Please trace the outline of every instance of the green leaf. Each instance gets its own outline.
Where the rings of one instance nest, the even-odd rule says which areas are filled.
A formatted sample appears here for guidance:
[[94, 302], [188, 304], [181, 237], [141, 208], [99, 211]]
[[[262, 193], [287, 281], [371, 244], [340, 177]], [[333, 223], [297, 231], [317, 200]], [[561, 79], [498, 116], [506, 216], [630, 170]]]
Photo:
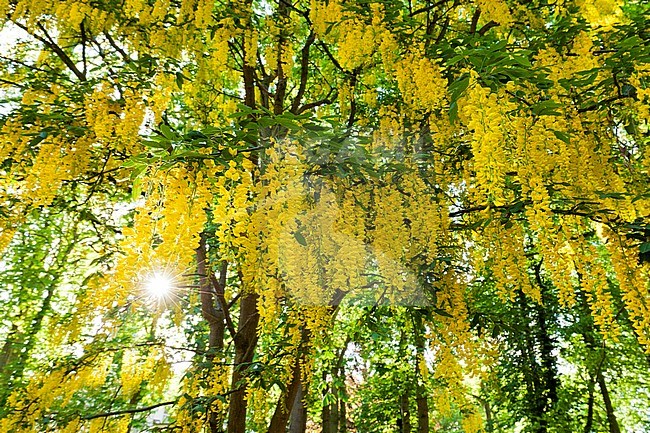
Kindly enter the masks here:
[[570, 135], [566, 133], [561, 131], [553, 130], [554, 135], [560, 140], [568, 144], [570, 143]]
[[458, 105], [456, 101], [455, 101], [450, 104], [449, 111], [449, 115], [450, 123], [453, 124], [458, 118]]
[[152, 148], [164, 149], [168, 149], [169, 148], [171, 144], [169, 141], [165, 140], [154, 140], [151, 139], [147, 140], [143, 140], [142, 143], [144, 146]]
[[181, 72], [176, 72], [176, 83], [179, 89], [182, 89], [183, 83], [185, 78]]
[[173, 132], [170, 126], [165, 124], [161, 124], [159, 128], [163, 136], [169, 140], [173, 140], [173, 139], [177, 138], [177, 136], [175, 132]]
[[452, 101], [457, 101], [461, 94], [465, 91], [469, 84], [469, 76], [465, 76], [464, 78], [460, 78], [450, 85], [448, 90]]
[[562, 114], [554, 110], [554, 109], [562, 106], [563, 105], [552, 100], [547, 100], [531, 105], [530, 109], [534, 114], [539, 116], [546, 115], [559, 115]]
[[639, 252], [642, 254], [649, 253], [650, 251], [650, 242], [645, 242], [639, 245]]
[[304, 246], [307, 246], [307, 242], [302, 233], [298, 231], [297, 231], [295, 232], [294, 233], [294, 237], [298, 243]]

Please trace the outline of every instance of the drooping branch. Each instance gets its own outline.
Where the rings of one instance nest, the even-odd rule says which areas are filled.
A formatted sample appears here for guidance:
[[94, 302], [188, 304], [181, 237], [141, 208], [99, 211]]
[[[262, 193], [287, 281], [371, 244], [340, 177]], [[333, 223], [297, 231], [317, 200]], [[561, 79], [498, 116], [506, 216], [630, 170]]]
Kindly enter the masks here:
[[82, 420], [90, 420], [98, 418], [105, 418], [115, 416], [145, 412], [153, 410], [157, 408], [176, 404], [178, 401], [167, 401], [144, 407], [138, 408], [127, 409], [109, 412], [100, 413], [81, 417]]
[[45, 36], [41, 36], [33, 32], [26, 26], [17, 21], [13, 21], [14, 24], [28, 33], [33, 37], [42, 43], [56, 54], [60, 59], [80, 81], [86, 81], [86, 77], [84, 73], [78, 69], [74, 62], [56, 42], [52, 38], [47, 32], [44, 26], [40, 23], [36, 24]]

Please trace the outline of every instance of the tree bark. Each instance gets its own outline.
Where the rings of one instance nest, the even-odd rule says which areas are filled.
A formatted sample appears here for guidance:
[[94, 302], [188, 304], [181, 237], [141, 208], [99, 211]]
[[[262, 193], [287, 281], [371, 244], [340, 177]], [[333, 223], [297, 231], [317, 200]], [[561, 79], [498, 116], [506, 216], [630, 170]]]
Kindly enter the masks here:
[[268, 431], [268, 433], [285, 433], [286, 429], [292, 409], [301, 388], [301, 369], [300, 365], [301, 357], [297, 356], [293, 366], [292, 379], [285, 393], [281, 395], [272, 418]]
[[[344, 398], [339, 398], [339, 408], [338, 413], [339, 417], [338, 426], [338, 433], [347, 433], [347, 406], [346, 402]], [[347, 392], [345, 382], [345, 373], [342, 366], [339, 372], [339, 376], [342, 381], [342, 387], [340, 390], [340, 396], [347, 396]]]
[[209, 329], [208, 348], [208, 353], [207, 357], [211, 362], [215, 355], [215, 351], [222, 351], [224, 344], [224, 333], [225, 329], [224, 312], [216, 302], [215, 295], [210, 279], [210, 271], [207, 265], [206, 240], [203, 234], [200, 239], [200, 243], [196, 253], [197, 259], [197, 270], [199, 275], [200, 287], [201, 312], [204, 319], [208, 324]]
[[428, 401], [425, 389], [422, 385], [418, 385], [417, 390], [417, 394], [416, 399], [417, 409], [418, 427], [417, 429], [418, 433], [430, 433], [429, 410]]
[[415, 362], [416, 394], [417, 420], [417, 433], [430, 433], [429, 409], [428, 400], [424, 383], [424, 379], [420, 371], [419, 364], [421, 358], [424, 363], [425, 341], [424, 334], [425, 326], [421, 321], [417, 324], [415, 337], [417, 353]]
[[603, 374], [599, 369], [596, 374], [596, 378], [602, 395], [605, 406], [607, 419], [608, 420], [609, 430], [610, 433], [621, 433], [620, 427], [616, 418], [613, 407], [610, 397]]
[[307, 422], [307, 406], [305, 401], [307, 394], [304, 383], [301, 383], [294, 401], [290, 418], [290, 426], [289, 433], [305, 433]]
[[[331, 405], [327, 404], [323, 404], [321, 415], [322, 421], [321, 429], [322, 427], [322, 433], [333, 433], [330, 426], [331, 424]], [[324, 394], [327, 395], [329, 389], [325, 388]]]
[[247, 402], [245, 398], [247, 385], [246, 372], [253, 358], [257, 341], [257, 327], [259, 319], [259, 314], [257, 308], [257, 295], [253, 293], [244, 293], [240, 302], [240, 313], [237, 333], [234, 339], [235, 350], [234, 367], [231, 382], [231, 388], [233, 391], [230, 398], [227, 433], [245, 433], [246, 422]]
[[[225, 313], [215, 298], [216, 294], [215, 289], [212, 284], [210, 276], [210, 270], [208, 266], [205, 234], [201, 234], [199, 246], [196, 251], [197, 265], [197, 270], [199, 275], [200, 287], [201, 313], [209, 328], [208, 344], [206, 358], [211, 365], [216, 355], [223, 352], [224, 343], [225, 321]], [[222, 430], [222, 420], [219, 413], [209, 408], [207, 414], [210, 433], [220, 433]]]
[[[605, 407], [609, 430], [610, 433], [621, 433], [620, 426], [617, 420], [603, 373], [602, 368], [605, 358], [605, 348], [603, 345], [601, 363], [596, 367], [595, 378], [599, 386]], [[583, 312], [588, 319], [586, 329], [583, 330], [582, 335], [587, 347], [594, 351], [598, 349], [594, 335], [595, 331], [593, 322], [591, 318], [589, 306], [584, 292], [580, 291], [579, 298]], [[590, 386], [590, 407], [587, 409], [592, 412], [590, 417], [593, 417], [593, 377], [592, 375]], [[588, 417], [585, 433], [588, 431], [587, 427], [591, 428], [591, 421]]]
[[301, 364], [305, 361], [306, 346], [309, 341], [309, 332], [304, 324], [301, 333], [301, 341], [297, 351], [292, 370], [292, 376], [291, 381], [285, 392], [281, 395], [270, 423], [268, 433], [285, 433], [293, 407], [300, 391], [303, 386], [302, 379]]
[[591, 433], [592, 429], [593, 422], [594, 408], [594, 378], [590, 374], [588, 385], [587, 419], [585, 425], [584, 429], [584, 433]]
[[400, 396], [401, 433], [411, 433], [410, 411], [409, 406], [409, 401], [408, 388]]

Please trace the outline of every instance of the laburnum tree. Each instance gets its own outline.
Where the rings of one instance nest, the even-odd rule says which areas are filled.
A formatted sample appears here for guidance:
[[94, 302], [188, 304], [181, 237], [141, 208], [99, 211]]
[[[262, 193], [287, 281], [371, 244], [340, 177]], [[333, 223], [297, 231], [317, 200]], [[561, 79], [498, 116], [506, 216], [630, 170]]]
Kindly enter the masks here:
[[240, 0], [0, 0], [0, 250], [0, 431], [5, 432], [385, 432], [621, 432], [648, 429], [650, 393], [650, 7], [644, 0]]

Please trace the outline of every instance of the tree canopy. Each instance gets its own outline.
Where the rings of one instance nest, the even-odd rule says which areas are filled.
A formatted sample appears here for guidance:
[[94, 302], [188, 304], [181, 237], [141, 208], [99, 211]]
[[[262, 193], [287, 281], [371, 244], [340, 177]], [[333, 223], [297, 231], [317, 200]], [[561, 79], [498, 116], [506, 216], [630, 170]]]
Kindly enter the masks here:
[[650, 430], [650, 5], [645, 0], [238, 0], [0, 0], [0, 381], [0, 432], [180, 432], [184, 433], [305, 432], [628, 432]]

